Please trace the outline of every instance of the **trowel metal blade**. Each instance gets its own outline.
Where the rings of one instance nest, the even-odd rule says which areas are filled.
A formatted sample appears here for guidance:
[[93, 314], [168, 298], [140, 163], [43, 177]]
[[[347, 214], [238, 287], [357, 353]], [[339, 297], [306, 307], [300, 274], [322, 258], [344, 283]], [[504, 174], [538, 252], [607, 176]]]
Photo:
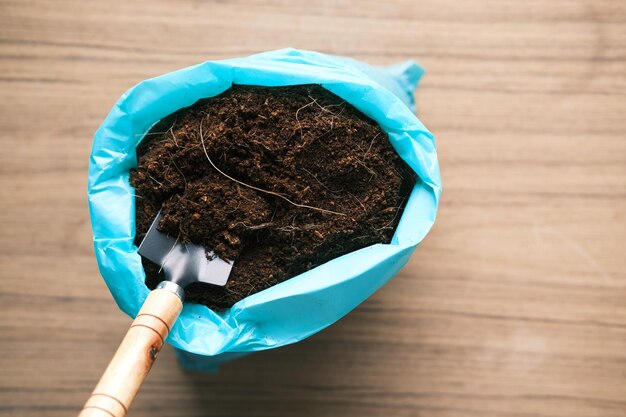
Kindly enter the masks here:
[[194, 282], [202, 282], [220, 286], [224, 286], [228, 280], [233, 264], [218, 257], [212, 252], [207, 253], [204, 247], [190, 243], [182, 243], [167, 234], [156, 230], [163, 214], [159, 211], [138, 249], [139, 254], [162, 267], [167, 280], [174, 282], [184, 288]]

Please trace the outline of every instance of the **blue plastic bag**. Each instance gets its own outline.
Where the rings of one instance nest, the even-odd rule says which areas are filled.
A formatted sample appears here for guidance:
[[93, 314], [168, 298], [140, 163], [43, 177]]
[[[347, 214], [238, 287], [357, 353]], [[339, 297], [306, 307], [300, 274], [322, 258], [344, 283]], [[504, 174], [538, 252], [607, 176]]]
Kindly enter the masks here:
[[379, 124], [398, 153], [419, 176], [390, 244], [377, 244], [342, 256], [275, 286], [247, 297], [225, 312], [216, 312], [203, 305], [185, 304], [179, 319], [168, 336], [168, 342], [181, 350], [183, 365], [209, 370], [211, 361], [197, 360], [207, 355], [223, 360], [249, 352], [281, 346], [299, 341], [330, 325], [356, 307], [397, 273], [434, 223], [441, 187], [439, 169], [433, 136], [414, 115], [413, 91], [423, 71], [413, 62], [380, 69], [351, 59], [292, 49], [284, 49], [241, 58], [208, 62], [144, 81], [127, 91], [118, 101], [95, 135], [90, 162], [88, 192], [95, 251], [100, 271], [120, 308], [134, 318], [150, 291], [144, 284], [145, 274], [135, 244], [135, 196], [129, 181], [129, 170], [137, 165], [136, 146], [150, 128], [162, 118], [203, 98], [218, 95], [235, 84], [278, 86], [302, 84], [319, 84], [351, 104]]

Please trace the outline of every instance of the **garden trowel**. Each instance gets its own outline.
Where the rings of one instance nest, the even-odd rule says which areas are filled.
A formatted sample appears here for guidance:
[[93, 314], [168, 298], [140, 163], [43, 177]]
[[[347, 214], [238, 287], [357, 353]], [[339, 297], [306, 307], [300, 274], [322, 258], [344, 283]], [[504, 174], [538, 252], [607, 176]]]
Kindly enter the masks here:
[[[180, 314], [184, 297], [184, 290], [190, 283], [201, 282], [221, 286], [226, 284], [232, 268], [232, 263], [221, 259], [211, 252], [207, 252], [204, 247], [190, 243], [180, 242], [175, 238], [157, 230], [162, 215], [159, 211], [139, 247], [139, 254], [160, 266], [166, 278], [149, 294], [110, 363], [78, 417], [123, 417], [152, 366], [172, 327]], [[133, 306], [125, 306], [132, 311]]]

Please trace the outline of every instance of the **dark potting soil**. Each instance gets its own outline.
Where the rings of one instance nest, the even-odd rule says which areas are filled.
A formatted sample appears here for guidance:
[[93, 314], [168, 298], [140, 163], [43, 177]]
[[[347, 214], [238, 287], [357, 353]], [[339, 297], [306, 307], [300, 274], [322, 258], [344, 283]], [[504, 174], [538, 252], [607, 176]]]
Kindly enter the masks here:
[[[221, 287], [200, 283], [191, 284], [186, 291], [186, 300], [218, 309], [228, 308], [241, 299], [274, 285], [346, 253], [377, 243], [389, 243], [401, 215], [402, 208], [416, 180], [415, 174], [396, 153], [378, 125], [343, 100], [317, 85], [285, 87], [234, 86], [219, 96], [202, 100], [167, 117], [154, 126], [137, 148], [138, 167], [131, 171], [131, 183], [136, 189], [136, 244], [140, 243], [159, 209], [164, 210], [159, 229], [179, 239], [202, 245], [224, 259], [235, 261], [227, 286]], [[144, 259], [148, 287], [153, 288], [163, 279], [158, 266]]]

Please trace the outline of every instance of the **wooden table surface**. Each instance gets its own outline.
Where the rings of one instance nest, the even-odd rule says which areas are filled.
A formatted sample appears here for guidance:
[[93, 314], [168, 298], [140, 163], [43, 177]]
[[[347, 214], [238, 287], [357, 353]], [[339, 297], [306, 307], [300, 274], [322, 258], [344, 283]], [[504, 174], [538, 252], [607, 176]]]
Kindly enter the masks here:
[[465, 3], [453, 0], [353, 1], [310, 0], [302, 3], [287, 0], [193, 1], [72, 1], [0, 0], [0, 273], [0, 416], [75, 416], [108, 362], [131, 320], [118, 310], [99, 275], [93, 253], [86, 196], [88, 158], [93, 134], [117, 98], [129, 87], [144, 79], [200, 62], [290, 46], [350, 56], [380, 65], [414, 58], [428, 70], [417, 95], [420, 117], [437, 137], [444, 187], [438, 221], [407, 267], [383, 289], [334, 326], [297, 345], [256, 354], [224, 366], [218, 375], [184, 373], [178, 366], [172, 348], [165, 349], [128, 415], [133, 416], [503, 416], [626, 416], [626, 3], [622, 0], [482, 0]]

